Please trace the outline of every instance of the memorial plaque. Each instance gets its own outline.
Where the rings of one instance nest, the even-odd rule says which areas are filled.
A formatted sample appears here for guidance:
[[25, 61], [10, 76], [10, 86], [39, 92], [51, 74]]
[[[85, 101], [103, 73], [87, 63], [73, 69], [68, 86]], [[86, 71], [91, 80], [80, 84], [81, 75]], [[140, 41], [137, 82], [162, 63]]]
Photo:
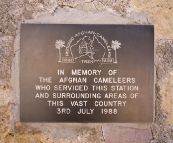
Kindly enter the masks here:
[[89, 25], [67, 24], [22, 24], [21, 29], [20, 69], [20, 120], [23, 122], [129, 122], [133, 123], [138, 122], [153, 122], [154, 78], [154, 27], [150, 25]]

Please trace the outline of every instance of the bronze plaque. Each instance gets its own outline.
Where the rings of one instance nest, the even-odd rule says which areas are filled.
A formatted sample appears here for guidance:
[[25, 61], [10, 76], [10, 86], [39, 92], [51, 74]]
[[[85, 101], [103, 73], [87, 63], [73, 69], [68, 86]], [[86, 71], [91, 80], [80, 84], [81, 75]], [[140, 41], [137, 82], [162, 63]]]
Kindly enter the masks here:
[[154, 27], [151, 25], [89, 25], [67, 24], [22, 24], [21, 29], [20, 69], [20, 120], [23, 122], [123, 122], [144, 122], [148, 123], [153, 121], [154, 87]]

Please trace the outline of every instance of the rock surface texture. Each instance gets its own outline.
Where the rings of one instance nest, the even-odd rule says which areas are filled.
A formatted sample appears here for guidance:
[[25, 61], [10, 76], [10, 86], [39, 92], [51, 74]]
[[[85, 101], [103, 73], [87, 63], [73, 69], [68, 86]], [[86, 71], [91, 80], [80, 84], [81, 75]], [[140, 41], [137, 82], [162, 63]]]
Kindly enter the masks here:
[[[173, 19], [172, 15], [173, 11], [173, 0], [90, 0], [8, 0], [0, 0], [0, 143], [149, 143], [173, 143]], [[155, 28], [155, 64], [156, 70], [155, 103], [155, 118], [153, 124], [94, 124], [89, 123], [85, 124], [79, 123], [72, 124], [68, 123], [64, 124], [54, 123], [21, 123], [19, 120], [19, 75], [20, 35], [20, 23], [68, 23], [119, 24], [154, 24]]]

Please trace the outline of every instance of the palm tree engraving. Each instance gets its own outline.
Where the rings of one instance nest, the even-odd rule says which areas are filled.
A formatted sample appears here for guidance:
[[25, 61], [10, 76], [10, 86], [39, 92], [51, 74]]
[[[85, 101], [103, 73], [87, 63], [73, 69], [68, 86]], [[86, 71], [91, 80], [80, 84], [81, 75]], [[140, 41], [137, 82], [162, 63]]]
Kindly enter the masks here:
[[115, 49], [115, 58], [114, 63], [117, 63], [117, 55], [116, 50], [120, 48], [122, 47], [120, 47], [121, 43], [118, 42], [120, 41], [114, 40], [116, 41], [112, 41], [112, 43], [111, 47], [114, 51]]
[[61, 62], [61, 48], [66, 46], [64, 45], [65, 43], [65, 42], [61, 40], [56, 40], [55, 45], [56, 49], [59, 49], [59, 61], [57, 62]]

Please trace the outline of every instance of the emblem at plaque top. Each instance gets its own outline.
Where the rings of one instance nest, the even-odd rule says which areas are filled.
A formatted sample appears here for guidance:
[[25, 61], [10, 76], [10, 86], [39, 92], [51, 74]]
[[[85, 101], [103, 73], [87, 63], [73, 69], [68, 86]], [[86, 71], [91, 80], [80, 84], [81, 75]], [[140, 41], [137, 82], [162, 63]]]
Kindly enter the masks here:
[[[111, 45], [109, 45], [109, 42], [99, 33], [94, 32], [96, 31], [81, 31], [83, 32], [79, 32], [72, 37], [71, 38], [68, 42], [66, 46], [65, 45], [65, 41], [61, 40], [56, 40], [55, 44], [55, 48], [59, 50], [58, 62], [67, 63], [74, 63], [78, 62], [86, 64], [100, 63], [101, 64], [109, 64], [118, 63], [117, 60], [117, 49], [120, 49], [121, 47], [121, 43], [117, 40], [112, 40]], [[112, 53], [114, 49], [115, 53], [113, 54]], [[65, 48], [63, 51], [62, 48], [65, 47]], [[113, 55], [114, 55], [113, 59], [112, 56]]]

